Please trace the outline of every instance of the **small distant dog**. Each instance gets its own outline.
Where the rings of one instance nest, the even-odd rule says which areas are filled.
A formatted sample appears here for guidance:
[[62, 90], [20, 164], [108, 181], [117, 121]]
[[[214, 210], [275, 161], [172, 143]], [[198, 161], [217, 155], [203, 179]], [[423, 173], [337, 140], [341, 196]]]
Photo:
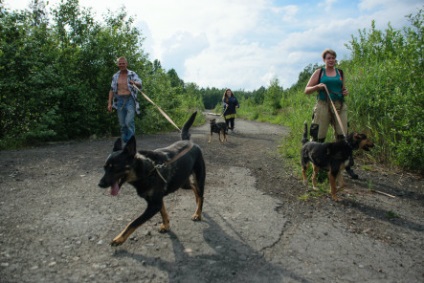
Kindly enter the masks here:
[[[211, 121], [210, 119], [210, 133], [209, 142], [210, 144], [213, 133], [217, 133], [219, 135], [219, 139], [222, 144], [225, 141], [227, 141], [228, 127], [226, 123], [224, 122], [216, 122], [216, 119], [212, 119]], [[221, 140], [221, 136], [222, 134], [222, 138]]]
[[116, 196], [119, 192], [122, 185], [127, 182], [136, 188], [138, 195], [147, 201], [147, 207], [143, 213], [136, 219], [130, 223], [119, 235], [115, 237], [111, 243], [112, 246], [118, 246], [124, 243], [127, 239], [137, 228], [150, 219], [160, 211], [162, 218], [162, 222], [159, 232], [166, 232], [170, 229], [169, 217], [165, 208], [163, 198], [167, 195], [181, 188], [186, 189], [192, 189], [195, 195], [197, 207], [191, 220], [200, 221], [202, 212], [205, 181], [206, 175], [204, 159], [200, 147], [190, 141], [189, 128], [193, 123], [197, 113], [195, 111], [183, 127], [181, 136], [182, 140], [164, 148], [160, 148], [152, 151], [146, 150], [136, 151], [136, 141], [133, 135], [122, 150], [121, 139], [118, 139], [115, 143], [113, 151], [106, 161], [104, 168], [105, 172], [99, 183], [100, 188], [111, 188], [111, 195]]
[[330, 185], [332, 199], [336, 201], [338, 200], [337, 194], [336, 181], [338, 181], [340, 187], [344, 186], [343, 178], [341, 173], [344, 168], [349, 165], [350, 159], [353, 150], [361, 149], [368, 151], [374, 146], [373, 142], [369, 140], [365, 134], [356, 133], [352, 133], [347, 136], [345, 140], [329, 143], [323, 143], [308, 141], [307, 136], [307, 125], [305, 122], [302, 142], [303, 146], [301, 152], [301, 157], [302, 173], [304, 185], [307, 185], [307, 179], [306, 172], [310, 162], [313, 166], [312, 182], [314, 190], [317, 188], [316, 177], [319, 169], [327, 169]]

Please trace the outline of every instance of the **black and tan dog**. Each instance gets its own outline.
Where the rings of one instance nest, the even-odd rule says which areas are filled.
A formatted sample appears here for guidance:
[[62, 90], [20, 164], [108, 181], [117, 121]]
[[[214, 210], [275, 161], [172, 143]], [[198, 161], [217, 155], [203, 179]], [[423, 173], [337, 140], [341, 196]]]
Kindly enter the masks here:
[[146, 150], [136, 151], [136, 142], [133, 136], [122, 150], [120, 138], [116, 142], [112, 153], [108, 158], [104, 167], [105, 172], [99, 183], [100, 188], [106, 188], [111, 187], [111, 194], [115, 196], [119, 193], [121, 186], [126, 182], [135, 187], [138, 195], [147, 201], [147, 207], [143, 213], [136, 219], [130, 223], [119, 235], [115, 237], [111, 243], [112, 246], [117, 246], [123, 244], [132, 233], [140, 226], [160, 211], [163, 221], [160, 227], [160, 232], [166, 232], [170, 229], [169, 217], [165, 208], [163, 198], [167, 195], [181, 188], [193, 190], [195, 195], [197, 207], [191, 220], [200, 221], [202, 216], [203, 198], [206, 174], [205, 169], [205, 164], [202, 152], [199, 146], [190, 141], [189, 128], [193, 123], [197, 113], [196, 111], [184, 125], [181, 134], [182, 140], [175, 143], [167, 147], [158, 149], [151, 151]]
[[334, 201], [338, 201], [336, 182], [338, 182], [340, 187], [344, 186], [343, 178], [341, 173], [344, 168], [349, 165], [353, 150], [362, 149], [367, 151], [374, 146], [373, 142], [369, 140], [365, 134], [355, 133], [349, 134], [344, 140], [328, 143], [322, 143], [311, 141], [308, 142], [307, 135], [307, 125], [305, 122], [302, 142], [303, 146], [301, 152], [301, 159], [303, 182], [307, 187], [307, 179], [306, 172], [310, 162], [313, 166], [312, 183], [315, 190], [317, 187], [317, 183], [316, 179], [319, 169], [324, 169], [328, 170], [328, 176], [330, 184], [331, 195]]
[[[216, 122], [216, 119], [211, 119], [210, 122], [210, 135], [209, 140], [208, 142], [210, 143], [213, 133], [217, 133], [220, 141], [222, 143], [225, 141], [227, 141], [228, 127], [226, 123], [224, 122]], [[222, 134], [222, 138], [221, 140], [221, 136]]]

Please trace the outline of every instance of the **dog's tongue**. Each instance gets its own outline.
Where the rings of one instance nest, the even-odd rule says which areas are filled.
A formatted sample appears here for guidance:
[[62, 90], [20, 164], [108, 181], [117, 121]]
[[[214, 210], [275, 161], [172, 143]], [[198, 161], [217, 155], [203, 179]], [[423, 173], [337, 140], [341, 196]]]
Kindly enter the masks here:
[[118, 182], [115, 182], [111, 187], [111, 195], [115, 196], [118, 195], [120, 188]]

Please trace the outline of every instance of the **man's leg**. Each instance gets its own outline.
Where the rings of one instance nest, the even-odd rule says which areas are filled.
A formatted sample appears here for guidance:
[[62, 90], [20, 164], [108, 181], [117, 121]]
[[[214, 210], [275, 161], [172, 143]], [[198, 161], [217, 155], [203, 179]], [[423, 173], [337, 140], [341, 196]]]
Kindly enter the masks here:
[[135, 135], [135, 103], [134, 101], [131, 97], [127, 102], [126, 106], [125, 125], [125, 143], [133, 136]]
[[120, 128], [121, 139], [124, 144], [127, 142], [126, 135], [126, 123], [125, 125], [126, 109], [124, 103], [124, 99], [120, 98], [118, 98], [117, 109], [118, 120]]

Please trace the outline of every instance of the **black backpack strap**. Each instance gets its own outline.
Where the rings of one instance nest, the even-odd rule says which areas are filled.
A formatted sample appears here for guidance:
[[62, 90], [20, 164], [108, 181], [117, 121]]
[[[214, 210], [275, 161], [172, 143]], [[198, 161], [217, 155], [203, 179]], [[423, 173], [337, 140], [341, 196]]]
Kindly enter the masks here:
[[[321, 79], [323, 68], [320, 68], [319, 74], [319, 78], [318, 82], [319, 84]], [[339, 69], [337, 69], [339, 72], [342, 79], [344, 79], [343, 72], [343, 70]]]
[[321, 78], [323, 70], [323, 68], [320, 68], [319, 74], [318, 85], [321, 81]]
[[[323, 68], [320, 68], [319, 75], [318, 85], [321, 81], [321, 78], [323, 70]], [[343, 74], [343, 70], [339, 69], [337, 69], [339, 72], [342, 79], [343, 81], [344, 77]]]

